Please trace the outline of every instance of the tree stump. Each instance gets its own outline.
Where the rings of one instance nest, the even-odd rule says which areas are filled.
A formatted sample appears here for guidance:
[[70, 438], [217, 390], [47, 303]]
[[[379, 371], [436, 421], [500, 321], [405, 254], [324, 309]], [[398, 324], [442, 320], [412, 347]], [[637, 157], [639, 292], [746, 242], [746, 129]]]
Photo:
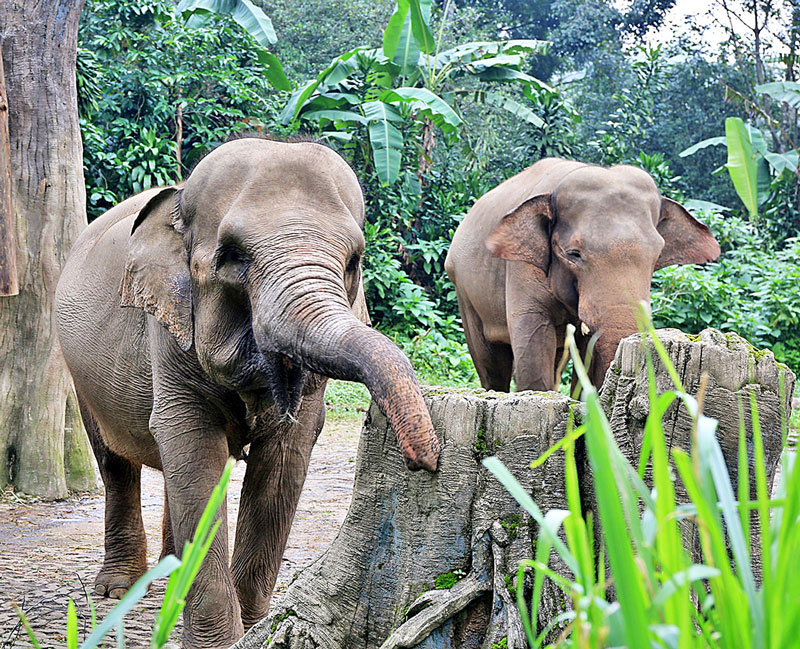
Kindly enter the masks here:
[[[267, 618], [250, 630], [234, 649], [393, 649], [402, 647], [424, 649], [522, 649], [526, 646], [513, 593], [518, 562], [532, 557], [539, 529], [480, 463], [482, 456], [497, 455], [531, 494], [543, 512], [566, 508], [563, 453], [555, 453], [542, 466], [530, 470], [530, 463], [564, 435], [570, 411], [577, 417], [578, 404], [555, 392], [504, 394], [471, 390], [429, 388], [424, 394], [443, 449], [437, 474], [407, 472], [387, 421], [373, 404], [361, 436], [352, 505], [337, 538], [319, 559], [299, 574]], [[708, 372], [703, 412], [719, 420], [718, 436], [734, 485], [736, 478], [740, 398], [744, 405], [751, 473], [753, 466], [749, 395], [755, 394], [763, 434], [767, 472], [772, 484], [781, 449], [781, 417], [788, 417], [795, 376], [768, 352], [757, 351], [739, 336], [708, 329], [698, 336], [688, 336], [676, 330], [660, 330], [659, 335], [689, 395], [697, 393], [703, 373]], [[649, 410], [645, 350], [639, 335], [622, 340], [600, 395], [618, 445], [631, 463], [637, 466], [645, 419]], [[684, 407], [675, 403], [663, 421], [669, 445], [690, 449], [691, 420]], [[559, 591], [547, 579], [538, 622], [540, 630], [568, 605]], [[595, 510], [588, 463], [578, 454], [585, 508]], [[674, 388], [665, 368], [653, 353], [658, 393]], [[571, 577], [563, 563], [551, 553], [551, 567], [566, 577]], [[689, 541], [696, 544], [691, 528], [686, 530]]]
[[[563, 454], [532, 470], [528, 465], [564, 435], [573, 401], [557, 393], [502, 394], [475, 390], [427, 389], [425, 397], [443, 449], [437, 474], [407, 472], [388, 423], [375, 404], [369, 409], [360, 442], [352, 505], [337, 537], [325, 553], [297, 577], [268, 618], [253, 628], [235, 647], [245, 649], [268, 646], [272, 649], [393, 649], [397, 647], [489, 649], [505, 637], [508, 649], [522, 649], [526, 645], [512, 590], [519, 560], [531, 558], [537, 527], [479, 461], [483, 456], [496, 454], [532, 494], [542, 509], [565, 508]], [[564, 607], [563, 597], [552, 587], [544, 593], [543, 617], [549, 618]]]
[[[724, 333], [710, 328], [693, 337], [673, 328], [659, 330], [658, 335], [665, 347], [687, 393], [696, 397], [704, 374], [708, 375], [703, 403], [703, 414], [718, 420], [717, 435], [734, 490], [738, 483], [738, 450], [741, 411], [744, 419], [751, 486], [751, 499], [755, 499], [753, 436], [750, 398], [754, 395], [762, 434], [768, 486], [772, 490], [782, 448], [782, 433], [789, 418], [795, 375], [786, 366], [776, 362], [771, 351], [757, 349], [735, 333]], [[649, 406], [645, 351], [649, 348], [653, 358], [658, 394], [676, 388], [652, 345], [642, 346], [642, 335], [634, 335], [621, 341], [600, 393], [600, 401], [609, 419], [615, 440], [630, 463], [637, 466]], [[663, 420], [664, 432], [669, 446], [690, 450], [692, 421], [685, 407], [677, 401], [670, 406]], [[751, 514], [751, 534], [754, 568], [760, 573], [760, 558], [757, 550], [758, 528], [756, 511]], [[684, 534], [692, 545], [696, 560], [700, 558], [700, 546], [694, 525], [684, 521]], [[688, 502], [688, 497], [679, 479], [675, 484], [678, 502]], [[645, 473], [645, 483], [652, 484], [649, 466]], [[593, 497], [588, 493], [586, 500], [588, 506], [593, 507]]]

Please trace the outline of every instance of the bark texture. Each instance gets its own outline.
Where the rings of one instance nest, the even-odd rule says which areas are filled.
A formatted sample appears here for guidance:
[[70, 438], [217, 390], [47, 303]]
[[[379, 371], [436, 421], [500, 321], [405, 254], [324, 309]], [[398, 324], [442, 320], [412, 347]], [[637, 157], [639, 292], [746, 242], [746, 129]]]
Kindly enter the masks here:
[[[707, 375], [703, 408], [704, 414], [718, 421], [717, 435], [734, 489], [738, 483], [738, 448], [740, 429], [740, 410], [743, 414], [746, 436], [752, 499], [756, 498], [754, 474], [753, 434], [751, 411], [751, 394], [755, 399], [763, 440], [768, 487], [772, 490], [782, 448], [782, 432], [790, 414], [795, 375], [785, 366], [776, 362], [771, 352], [756, 349], [748, 342], [736, 334], [707, 329], [694, 337], [675, 329], [662, 329], [659, 335], [687, 393], [698, 396], [703, 375]], [[600, 399], [609, 420], [617, 443], [631, 464], [638, 465], [645, 423], [649, 410], [646, 356], [648, 348], [653, 358], [658, 393], [675, 389], [670, 377], [652, 345], [643, 346], [640, 334], [621, 341], [600, 393]], [[671, 447], [691, 450], [691, 419], [685, 407], [675, 402], [666, 413], [663, 421], [665, 437]], [[757, 518], [755, 510], [751, 517], [751, 536], [754, 567], [760, 571]], [[700, 544], [696, 529], [691, 523], [684, 522], [684, 535], [692, 543], [696, 559], [700, 557]], [[675, 484], [677, 499], [688, 503], [688, 497], [679, 479]], [[649, 466], [645, 474], [646, 484], [652, 484]], [[590, 487], [587, 491], [587, 505], [593, 507]]]
[[82, 152], [77, 110], [75, 71], [78, 20], [84, 0], [54, 0], [50, 2], [31, 2], [27, 0], [4, 0], [0, 5], [0, 24], [3, 34], [2, 51], [8, 100], [12, 209], [15, 222], [16, 261], [19, 278], [19, 295], [0, 298], [0, 487], [12, 482], [16, 489], [47, 498], [63, 498], [69, 489], [84, 490], [95, 485], [87, 439], [77, 417], [68, 413], [67, 402], [74, 391], [59, 349], [52, 309], [56, 281], [73, 242], [86, 223]]
[[[19, 291], [16, 261], [15, 222], [11, 196], [11, 181], [10, 150], [8, 120], [8, 98], [6, 89], [4, 68], [2, 56], [0, 56], [0, 296], [10, 296], [17, 295]], [[0, 40], [0, 52], [3, 44]]]
[[[544, 465], [532, 470], [528, 465], [565, 433], [568, 416], [578, 405], [560, 394], [527, 392], [506, 394], [468, 390], [425, 388], [425, 399], [443, 450], [436, 475], [406, 472], [392, 431], [374, 403], [369, 411], [360, 443], [352, 505], [336, 539], [322, 557], [296, 576], [280, 603], [236, 645], [234, 649], [393, 649], [402, 647], [423, 649], [526, 647], [511, 591], [519, 560], [531, 558], [538, 529], [479, 462], [482, 455], [496, 454], [528, 490], [543, 511], [565, 508], [563, 452], [553, 455]], [[767, 471], [772, 481], [781, 447], [781, 409], [787, 419], [795, 376], [766, 352], [756, 351], [740, 337], [708, 329], [698, 336], [688, 336], [674, 329], [658, 332], [689, 394], [697, 394], [703, 372], [708, 372], [704, 412], [719, 420], [719, 440], [735, 482], [740, 398], [744, 401], [752, 470], [752, 434], [749, 415], [749, 394], [755, 395], [763, 433]], [[622, 340], [600, 396], [618, 443], [628, 458], [636, 465], [648, 408], [646, 358], [639, 335]], [[665, 418], [665, 432], [670, 444], [690, 448], [691, 422], [683, 407], [674, 407]], [[567, 604], [548, 581], [538, 625], [543, 629]], [[593, 508], [587, 462], [578, 454], [586, 507]], [[659, 392], [674, 388], [663, 364], [654, 362]], [[551, 555], [551, 568], [568, 577], [566, 567]]]
[[[510, 590], [520, 559], [529, 558], [538, 530], [513, 499], [480, 463], [481, 456], [497, 454], [544, 509], [565, 507], [562, 458], [556, 457], [533, 471], [528, 465], [564, 434], [572, 401], [555, 393], [503, 394], [479, 391], [428, 389], [425, 396], [442, 450], [437, 474], [408, 472], [385, 417], [374, 404], [368, 413], [360, 443], [353, 499], [345, 523], [329, 549], [294, 581], [279, 605], [236, 646], [240, 649], [263, 647], [269, 638], [269, 648], [359, 649], [407, 647], [442, 648], [446, 647], [489, 648], [506, 636], [508, 649], [524, 647], [523, 631]], [[563, 600], [550, 589], [545, 594], [545, 615], [550, 618]]]

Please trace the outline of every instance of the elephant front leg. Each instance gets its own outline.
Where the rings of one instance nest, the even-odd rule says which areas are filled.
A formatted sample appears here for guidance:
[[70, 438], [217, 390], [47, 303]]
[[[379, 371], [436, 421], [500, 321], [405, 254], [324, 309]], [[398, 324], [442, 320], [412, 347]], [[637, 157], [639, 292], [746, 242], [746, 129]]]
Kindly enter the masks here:
[[[209, 405], [196, 403], [179, 406], [171, 404], [166, 412], [155, 409], [151, 423], [161, 454], [174, 547], [182, 554], [185, 542], [191, 540], [204, 509], [221, 475], [229, 455], [224, 422], [213, 418], [207, 411]], [[222, 523], [212, 543], [209, 551], [188, 593], [184, 613], [183, 646], [189, 649], [216, 649], [230, 646], [243, 635], [240, 609], [228, 564], [227, 501], [223, 500], [219, 514]]]
[[244, 628], [247, 629], [266, 616], [282, 558], [307, 472], [313, 446], [323, 426], [325, 417], [323, 389], [304, 397], [296, 423], [290, 426], [276, 424], [275, 430], [269, 431], [251, 444], [241, 496], [236, 532], [232, 568], [233, 577], [239, 597]]
[[517, 391], [528, 390], [546, 391], [557, 389], [558, 383], [555, 376], [557, 341], [557, 330], [549, 315], [538, 312], [526, 312], [509, 319], [510, 335], [514, 361], [514, 378]]

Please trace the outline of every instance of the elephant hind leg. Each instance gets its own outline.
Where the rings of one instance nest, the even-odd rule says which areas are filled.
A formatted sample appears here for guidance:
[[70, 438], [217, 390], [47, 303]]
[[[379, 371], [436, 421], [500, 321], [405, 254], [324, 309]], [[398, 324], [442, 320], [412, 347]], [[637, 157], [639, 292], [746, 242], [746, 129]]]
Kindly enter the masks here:
[[466, 298], [457, 292], [459, 308], [468, 347], [483, 389], [508, 392], [510, 388], [513, 366], [513, 356], [511, 346], [503, 343], [491, 343], [485, 339], [482, 323], [477, 313]]
[[93, 449], [105, 488], [105, 555], [103, 565], [95, 579], [95, 594], [120, 599], [135, 582], [147, 570], [146, 549], [146, 538], [141, 513], [141, 465], [132, 462], [116, 454], [108, 448], [103, 439], [98, 422], [82, 398], [78, 395], [81, 415]]

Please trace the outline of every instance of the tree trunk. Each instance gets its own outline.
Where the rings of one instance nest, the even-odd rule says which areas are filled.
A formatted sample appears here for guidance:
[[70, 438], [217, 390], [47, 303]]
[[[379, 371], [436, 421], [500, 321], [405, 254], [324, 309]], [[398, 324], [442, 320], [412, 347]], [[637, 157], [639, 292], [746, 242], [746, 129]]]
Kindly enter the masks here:
[[3, 34], [2, 50], [9, 108], [10, 161], [19, 287], [18, 296], [0, 298], [0, 486], [12, 483], [17, 490], [47, 498], [63, 498], [69, 489], [85, 490], [95, 483], [87, 440], [73, 406], [68, 415], [67, 401], [75, 394], [58, 345], [52, 306], [56, 284], [68, 251], [86, 222], [82, 151], [77, 111], [75, 72], [78, 21], [84, 0], [54, 0], [50, 2], [31, 2], [27, 0], [4, 0], [0, 5], [0, 24]]
[[[468, 390], [428, 388], [424, 396], [443, 449], [437, 474], [406, 472], [393, 434], [378, 408], [371, 406], [360, 442], [352, 505], [337, 537], [325, 553], [296, 577], [267, 619], [253, 627], [233, 649], [394, 649], [402, 647], [422, 649], [482, 649], [527, 647], [512, 593], [520, 560], [532, 558], [538, 531], [535, 524], [479, 462], [482, 455], [496, 454], [528, 490], [543, 512], [565, 508], [563, 453], [556, 453], [534, 470], [528, 465], [564, 434], [569, 413], [578, 404], [554, 392], [505, 394]], [[739, 429], [737, 399], [755, 393], [762, 427], [768, 476], [773, 477], [781, 445], [781, 407], [787, 419], [795, 376], [766, 352], [758, 352], [737, 336], [708, 329], [695, 338], [674, 330], [659, 331], [688, 393], [696, 394], [704, 371], [708, 371], [704, 412], [720, 420], [718, 436], [734, 482]], [[648, 410], [646, 365], [639, 335], [622, 340], [600, 395], [619, 446], [636, 466], [644, 420]], [[664, 419], [668, 443], [689, 448], [691, 421], [682, 408], [674, 407]], [[568, 603], [547, 579], [538, 629], [542, 630]], [[585, 504], [599, 521], [591, 494], [588, 464], [577, 453]], [[655, 361], [659, 392], [674, 388], [662, 363]], [[569, 578], [570, 574], [553, 553], [550, 567]], [[752, 434], [747, 439], [752, 472]]]
[[[19, 291], [16, 261], [15, 222], [12, 204], [9, 129], [8, 124], [8, 103], [3, 62], [2, 56], [0, 56], [0, 297], [17, 295]], [[0, 40], [0, 53], [2, 50], [2, 40]]]

